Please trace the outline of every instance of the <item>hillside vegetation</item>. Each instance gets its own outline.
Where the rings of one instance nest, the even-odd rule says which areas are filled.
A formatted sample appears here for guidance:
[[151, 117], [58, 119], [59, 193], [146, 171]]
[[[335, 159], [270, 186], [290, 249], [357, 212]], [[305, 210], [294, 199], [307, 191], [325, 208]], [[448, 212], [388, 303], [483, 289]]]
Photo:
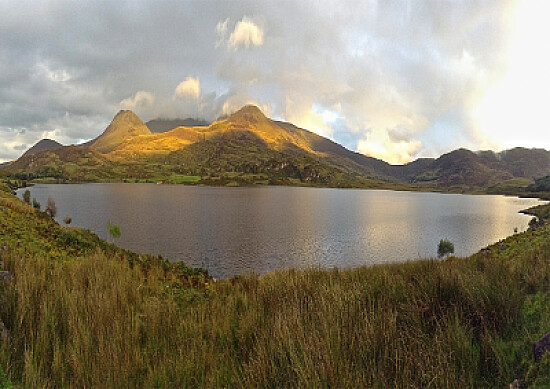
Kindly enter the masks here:
[[[351, 151], [328, 139], [289, 123], [268, 119], [256, 106], [246, 106], [231, 115], [210, 124], [195, 120], [155, 120], [148, 122], [155, 134], [131, 111], [120, 111], [103, 133], [84, 145], [60, 147], [50, 142], [41, 142], [15, 162], [8, 164], [5, 168], [22, 179], [39, 179], [60, 182], [105, 181], [144, 181], [181, 182], [214, 185], [250, 185], [255, 184], [310, 185], [321, 186], [429, 190], [465, 193], [526, 194], [534, 179], [550, 174], [550, 152], [545, 150], [516, 148], [498, 153], [490, 151], [474, 152], [464, 149], [454, 150], [436, 159], [422, 158], [405, 165], [395, 165]], [[199, 178], [170, 180], [169, 177], [181, 177], [186, 175]]]
[[62, 227], [14, 196], [5, 180], [0, 186], [0, 258], [12, 281], [0, 283], [0, 318], [9, 332], [0, 343], [0, 382], [26, 387], [439, 387], [505, 387], [516, 378], [534, 387], [550, 386], [550, 352], [538, 364], [533, 361], [532, 343], [550, 330], [550, 230], [546, 227], [515, 235], [468, 259], [428, 260], [347, 270], [284, 270], [260, 276], [249, 275], [214, 281], [204, 272], [169, 263], [160, 258], [135, 254], [117, 248], [83, 229]]

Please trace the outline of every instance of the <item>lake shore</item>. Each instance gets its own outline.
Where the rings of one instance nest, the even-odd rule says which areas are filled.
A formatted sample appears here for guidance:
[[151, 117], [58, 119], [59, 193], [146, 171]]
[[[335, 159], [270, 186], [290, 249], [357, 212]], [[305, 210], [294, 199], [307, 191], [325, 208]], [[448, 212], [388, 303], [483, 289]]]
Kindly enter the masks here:
[[[247, 188], [204, 187], [171, 185], [96, 183], [81, 185], [37, 185], [29, 192], [44, 205], [50, 197], [57, 203], [59, 210], [57, 221], [62, 224], [65, 216], [71, 216], [73, 225], [94, 231], [103, 239], [111, 239], [106, 226], [110, 221], [120, 226], [123, 235], [116, 240], [118, 245], [132, 251], [159, 254], [173, 261], [183, 261], [193, 266], [208, 268], [215, 278], [225, 278], [254, 271], [260, 274], [283, 268], [337, 267], [344, 268], [433, 257], [440, 239], [447, 238], [455, 244], [455, 255], [468, 256], [494, 242], [513, 234], [515, 227], [519, 232], [527, 229], [530, 218], [517, 212], [540, 203], [536, 201], [498, 196], [476, 196], [379, 190], [350, 190], [277, 186]], [[21, 199], [24, 190], [18, 192]]]

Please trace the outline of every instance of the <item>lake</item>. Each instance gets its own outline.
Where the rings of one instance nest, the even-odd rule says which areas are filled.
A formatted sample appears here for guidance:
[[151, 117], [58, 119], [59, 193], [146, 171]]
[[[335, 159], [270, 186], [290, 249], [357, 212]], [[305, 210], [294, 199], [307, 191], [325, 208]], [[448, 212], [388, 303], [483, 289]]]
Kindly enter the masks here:
[[[517, 212], [541, 202], [537, 200], [498, 196], [483, 196], [393, 191], [287, 187], [250, 187], [238, 188], [118, 183], [114, 184], [38, 184], [30, 188], [31, 194], [45, 207], [48, 197], [53, 197], [58, 207], [57, 221], [62, 225], [65, 215], [72, 218], [71, 225], [90, 229], [106, 240], [111, 240], [107, 231], [108, 220], [120, 226], [122, 236], [114, 241], [117, 245], [135, 251], [161, 255], [173, 261], [184, 260], [188, 265], [207, 268], [214, 277], [222, 278], [253, 271], [260, 273], [282, 268], [335, 267], [342, 268], [435, 257], [439, 240], [446, 237], [454, 243], [456, 256], [467, 256], [512, 234], [514, 229], [525, 230], [531, 217]], [[17, 192], [22, 197], [23, 188]]]

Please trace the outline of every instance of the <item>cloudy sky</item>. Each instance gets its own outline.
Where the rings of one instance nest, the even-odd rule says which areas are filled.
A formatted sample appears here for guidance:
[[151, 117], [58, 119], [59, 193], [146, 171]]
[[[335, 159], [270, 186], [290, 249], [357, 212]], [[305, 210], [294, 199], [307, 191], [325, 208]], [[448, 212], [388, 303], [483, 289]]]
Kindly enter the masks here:
[[145, 121], [155, 118], [195, 117], [212, 120], [247, 103], [255, 103], [270, 117], [291, 122], [332, 139], [353, 150], [394, 163], [404, 163], [422, 156], [436, 156], [459, 147], [500, 150], [517, 146], [550, 148], [550, 131], [547, 114], [550, 97], [550, 53], [548, 49], [550, 2], [533, 0], [419, 1], [358, 0], [308, 1], [219, 1], [215, 0], [189, 1], [47, 1], [0, 0], [0, 161], [13, 160], [34, 143], [45, 136], [69, 145], [99, 136], [119, 109], [132, 109]]

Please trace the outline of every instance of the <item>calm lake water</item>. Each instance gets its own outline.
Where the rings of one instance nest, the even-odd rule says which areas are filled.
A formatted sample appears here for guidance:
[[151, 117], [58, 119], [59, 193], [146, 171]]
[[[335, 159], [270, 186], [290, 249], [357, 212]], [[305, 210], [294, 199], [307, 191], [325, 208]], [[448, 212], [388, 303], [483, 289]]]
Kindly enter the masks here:
[[72, 225], [89, 229], [108, 240], [107, 221], [120, 225], [122, 236], [115, 242], [120, 246], [134, 251], [160, 254], [173, 261], [182, 260], [192, 266], [206, 267], [213, 276], [221, 278], [253, 271], [260, 273], [282, 268], [297, 267], [348, 267], [435, 257], [439, 240], [446, 237], [454, 243], [457, 256], [467, 256], [494, 242], [513, 234], [515, 226], [521, 231], [526, 229], [530, 217], [517, 212], [538, 203], [538, 200], [496, 196], [483, 196], [368, 190], [274, 187], [226, 188], [144, 184], [93, 184], [49, 185], [39, 184], [30, 188], [31, 193], [44, 207], [49, 196], [54, 199], [58, 207], [58, 220], [62, 225], [64, 216], [73, 217]]

